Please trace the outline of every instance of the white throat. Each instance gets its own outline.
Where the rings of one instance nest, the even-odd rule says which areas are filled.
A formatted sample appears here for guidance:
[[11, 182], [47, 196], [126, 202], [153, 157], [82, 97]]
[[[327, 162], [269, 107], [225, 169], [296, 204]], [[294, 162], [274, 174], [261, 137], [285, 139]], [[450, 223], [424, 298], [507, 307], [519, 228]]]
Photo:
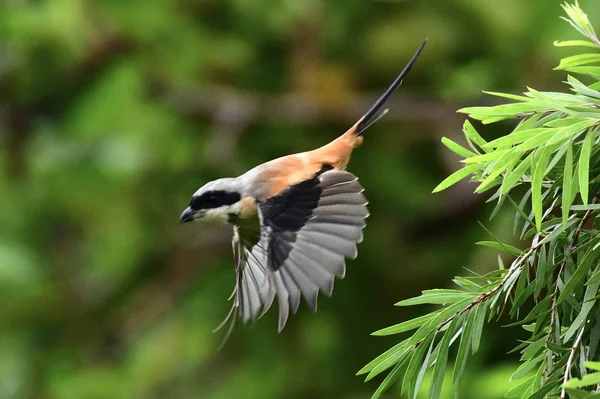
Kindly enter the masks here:
[[208, 209], [203, 212], [199, 219], [200, 221], [216, 224], [224, 224], [228, 223], [230, 214], [238, 215], [240, 213], [242, 205], [240, 201], [236, 203], [228, 206], [223, 206], [216, 208], [212, 209]]

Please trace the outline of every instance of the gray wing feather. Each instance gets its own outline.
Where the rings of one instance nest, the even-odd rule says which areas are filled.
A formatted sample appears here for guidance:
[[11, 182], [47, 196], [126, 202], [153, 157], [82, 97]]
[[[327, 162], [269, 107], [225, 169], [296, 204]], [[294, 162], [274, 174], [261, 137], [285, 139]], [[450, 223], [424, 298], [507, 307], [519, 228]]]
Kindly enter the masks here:
[[308, 223], [303, 230], [303, 232], [319, 232], [323, 233], [337, 236], [349, 241], [353, 242], [357, 242], [362, 234], [362, 231], [354, 226], [348, 225], [339, 224], [331, 223]]
[[290, 258], [279, 270], [283, 273], [289, 273], [297, 283], [301, 294], [311, 309], [316, 309], [316, 302], [319, 290], [319, 285], [304, 272], [301, 261], [295, 254], [290, 256]]
[[275, 288], [277, 292], [279, 312], [278, 329], [280, 332], [285, 325], [289, 315], [289, 309], [290, 305], [289, 300], [289, 294], [284, 284], [280, 273], [278, 272], [272, 274], [272, 278]]
[[[348, 171], [330, 170], [319, 175], [319, 186], [322, 190], [316, 207], [312, 211], [312, 215], [298, 231], [273, 231], [269, 228], [263, 228], [261, 236], [257, 243], [250, 247], [243, 245], [249, 241], [240, 239], [240, 234], [244, 234], [244, 229], [236, 226], [234, 237], [234, 251], [238, 276], [238, 282], [233, 294], [234, 300], [232, 312], [235, 308], [242, 322], [255, 321], [271, 307], [276, 295], [278, 299], [279, 317], [278, 325], [280, 331], [285, 325], [290, 313], [295, 313], [299, 307], [300, 297], [304, 298], [310, 309], [316, 312], [318, 293], [322, 292], [328, 296], [332, 294], [335, 277], [343, 278], [345, 274], [345, 258], [354, 259], [357, 255], [356, 244], [362, 241], [362, 229], [367, 225], [365, 220], [368, 216], [367, 202], [357, 178]], [[302, 195], [298, 195], [298, 208], [286, 210], [286, 215], [292, 217], [304, 213]], [[276, 243], [282, 247], [269, 249], [271, 234], [279, 234]], [[284, 259], [280, 265], [273, 265], [269, 253], [278, 258]]]
[[331, 204], [333, 205], [326, 205], [317, 207], [314, 211], [314, 215], [341, 216], [354, 217], [365, 218], [369, 216], [369, 214], [365, 204], [361, 205]]
[[340, 278], [343, 278], [345, 274], [344, 256], [335, 251], [330, 250], [312, 242], [306, 240], [299, 236], [297, 241], [300, 245], [298, 247], [300, 251], [305, 251], [313, 256], [313, 258], [319, 260], [319, 264], [329, 271], [333, 275]]
[[289, 299], [292, 313], [295, 314], [298, 308], [300, 303], [301, 289], [295, 279], [290, 273], [287, 269], [283, 268], [279, 270], [284, 284], [289, 294]]
[[[287, 261], [284, 265], [284, 269], [296, 269], [301, 271], [310, 281], [315, 288], [315, 293], [308, 292], [315, 295], [315, 299], [310, 301], [307, 299], [312, 310], [316, 312], [316, 293], [317, 295], [319, 290], [326, 292], [331, 291], [334, 278], [334, 275], [325, 268], [320, 265], [321, 259], [315, 259], [310, 255], [306, 254], [302, 249], [302, 245], [298, 244], [297, 248], [290, 254], [289, 265]], [[312, 295], [308, 297], [312, 299]]]

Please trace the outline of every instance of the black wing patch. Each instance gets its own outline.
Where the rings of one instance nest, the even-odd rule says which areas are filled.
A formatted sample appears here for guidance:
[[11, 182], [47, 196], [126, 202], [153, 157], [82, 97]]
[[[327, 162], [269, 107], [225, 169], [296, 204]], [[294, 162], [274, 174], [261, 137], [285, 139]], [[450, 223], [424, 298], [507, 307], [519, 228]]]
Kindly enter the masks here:
[[333, 167], [325, 165], [311, 179], [295, 184], [280, 194], [264, 202], [260, 206], [263, 228], [269, 231], [268, 255], [269, 265], [272, 270], [278, 270], [288, 256], [296, 237], [296, 233], [303, 227], [313, 215], [313, 210], [317, 207], [323, 191], [318, 177]]
[[319, 185], [319, 181], [317, 175], [311, 179], [302, 182], [292, 186], [279, 195], [268, 200], [261, 204], [260, 208], [263, 219], [263, 224], [278, 232], [289, 231], [297, 231], [301, 229], [312, 215], [312, 211], [317, 207], [319, 199], [323, 190]]
[[261, 228], [260, 238], [253, 246], [245, 245], [248, 229], [236, 225], [234, 237], [234, 251], [236, 255], [237, 283], [233, 293], [234, 300], [233, 309], [238, 309], [239, 317], [245, 322], [256, 319], [270, 308], [276, 295], [279, 307], [279, 331], [283, 328], [290, 314], [296, 312], [302, 296], [313, 311], [317, 309], [317, 298], [319, 291], [331, 296], [335, 277], [343, 278], [345, 273], [345, 258], [353, 259], [358, 255], [356, 246], [362, 239], [362, 229], [366, 226], [367, 202], [363, 194], [363, 189], [355, 176], [348, 172], [328, 169], [317, 174], [313, 178], [293, 186], [278, 196], [260, 204]]

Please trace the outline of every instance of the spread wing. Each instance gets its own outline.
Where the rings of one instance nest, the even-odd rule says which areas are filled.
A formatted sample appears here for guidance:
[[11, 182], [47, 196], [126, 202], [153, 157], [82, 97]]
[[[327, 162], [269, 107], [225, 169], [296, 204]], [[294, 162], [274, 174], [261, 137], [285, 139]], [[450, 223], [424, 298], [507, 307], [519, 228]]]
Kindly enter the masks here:
[[367, 225], [365, 220], [368, 216], [367, 201], [362, 193], [363, 189], [355, 176], [345, 171], [323, 169], [310, 179], [294, 185], [259, 205], [260, 230], [236, 225], [233, 243], [236, 260], [237, 280], [233, 295], [234, 301], [229, 317], [237, 310], [240, 318], [245, 322], [256, 319], [269, 309], [276, 295], [279, 308], [279, 331], [283, 328], [290, 313], [296, 313], [302, 296], [312, 310], [316, 312], [318, 292], [322, 292], [328, 296], [332, 293], [335, 277], [343, 278], [345, 271], [345, 258], [354, 259], [358, 255], [356, 246], [362, 239], [362, 229]]

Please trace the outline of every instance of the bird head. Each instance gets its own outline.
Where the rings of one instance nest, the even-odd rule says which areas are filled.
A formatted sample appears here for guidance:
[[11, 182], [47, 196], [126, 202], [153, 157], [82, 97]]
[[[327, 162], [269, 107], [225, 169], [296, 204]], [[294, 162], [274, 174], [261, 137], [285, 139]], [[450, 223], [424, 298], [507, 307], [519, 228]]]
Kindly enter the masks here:
[[184, 223], [196, 220], [221, 224], [227, 223], [232, 215], [238, 215], [241, 209], [242, 189], [240, 182], [235, 178], [224, 178], [207, 183], [193, 194], [188, 207], [184, 211], [181, 215], [180, 222]]

